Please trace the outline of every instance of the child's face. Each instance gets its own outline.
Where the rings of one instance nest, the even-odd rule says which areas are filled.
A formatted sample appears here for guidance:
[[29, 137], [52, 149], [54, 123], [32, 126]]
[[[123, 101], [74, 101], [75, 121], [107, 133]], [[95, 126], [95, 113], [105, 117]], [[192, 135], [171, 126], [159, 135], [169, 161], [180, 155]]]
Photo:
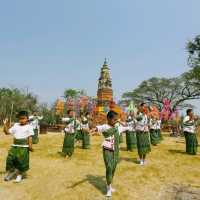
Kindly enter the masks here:
[[108, 124], [112, 126], [113, 126], [117, 123], [118, 119], [118, 116], [114, 116], [112, 119], [108, 119]]
[[193, 116], [193, 111], [191, 111], [190, 113], [189, 111], [189, 116], [193, 117], [191, 116]]
[[141, 110], [141, 112], [145, 112], [146, 106], [146, 104], [142, 105], [144, 106], [140, 106]]
[[28, 117], [26, 116], [21, 116], [20, 115], [19, 120], [20, 125], [26, 125], [28, 122]]
[[72, 118], [75, 116], [74, 111], [72, 111], [69, 113], [69, 117]]

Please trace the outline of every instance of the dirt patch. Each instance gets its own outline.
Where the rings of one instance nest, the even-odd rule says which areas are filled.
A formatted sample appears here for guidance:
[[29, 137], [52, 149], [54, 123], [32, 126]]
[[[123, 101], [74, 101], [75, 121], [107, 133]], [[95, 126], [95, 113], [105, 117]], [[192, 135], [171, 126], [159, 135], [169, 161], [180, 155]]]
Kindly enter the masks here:
[[160, 196], [160, 200], [200, 200], [200, 186], [194, 187], [195, 186], [177, 185], [172, 185], [170, 186], [164, 187], [163, 191], [162, 191]]

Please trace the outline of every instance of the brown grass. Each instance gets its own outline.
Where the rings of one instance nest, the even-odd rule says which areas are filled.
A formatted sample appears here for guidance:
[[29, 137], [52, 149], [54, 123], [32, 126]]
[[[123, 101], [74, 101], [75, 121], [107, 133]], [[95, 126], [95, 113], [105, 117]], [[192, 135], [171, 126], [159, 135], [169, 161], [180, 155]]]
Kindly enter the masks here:
[[[47, 135], [41, 135], [39, 144], [35, 146], [35, 152], [31, 153], [31, 160], [30, 162], [31, 168], [28, 173], [28, 178], [18, 185], [12, 182], [6, 183], [3, 180], [5, 169], [5, 161], [8, 149], [12, 140], [11, 136], [4, 136], [1, 132], [0, 137], [0, 172], [1, 176], [0, 185], [0, 199], [3, 200], [76, 200], [98, 200], [107, 199], [104, 197], [105, 189], [105, 171], [100, 144], [103, 138], [96, 136], [92, 137], [92, 150], [83, 150], [77, 145], [73, 158], [69, 160], [60, 157], [57, 153], [61, 148], [63, 140], [63, 136], [59, 133], [50, 133]], [[137, 156], [137, 152], [130, 153], [125, 151], [125, 144], [122, 145], [122, 149], [120, 154], [121, 160], [117, 170], [113, 185], [117, 190], [112, 199], [121, 200], [162, 200], [166, 194], [168, 185], [190, 185], [197, 188], [200, 187], [200, 155], [194, 156], [185, 155], [184, 151], [185, 147], [183, 138], [171, 138], [165, 135], [165, 140], [157, 147], [153, 147], [151, 153], [148, 157], [148, 164], [144, 167], [139, 166], [136, 162]]]

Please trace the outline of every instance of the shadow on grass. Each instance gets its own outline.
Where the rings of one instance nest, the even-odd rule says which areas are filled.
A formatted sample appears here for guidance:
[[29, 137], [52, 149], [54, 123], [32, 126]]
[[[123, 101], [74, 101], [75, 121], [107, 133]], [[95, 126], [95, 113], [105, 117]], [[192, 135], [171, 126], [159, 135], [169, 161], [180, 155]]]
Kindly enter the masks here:
[[181, 150], [174, 150], [172, 149], [167, 151], [171, 152], [169, 153], [176, 154], [185, 154], [183, 155], [187, 154], [185, 151]]
[[77, 182], [70, 186], [68, 188], [72, 189], [86, 182], [87, 182], [92, 185], [103, 194], [107, 193], [106, 192], [106, 184], [104, 178], [106, 177], [102, 176], [97, 176], [88, 174], [87, 176], [86, 174], [86, 178], [82, 180]]
[[120, 151], [127, 151], [127, 148], [125, 147], [120, 147]]
[[185, 143], [185, 141], [176, 141], [176, 143], [186, 144]]
[[139, 160], [138, 162], [137, 158], [131, 158], [125, 157], [121, 157], [119, 161], [119, 162], [124, 161], [133, 163], [138, 164], [139, 164]]

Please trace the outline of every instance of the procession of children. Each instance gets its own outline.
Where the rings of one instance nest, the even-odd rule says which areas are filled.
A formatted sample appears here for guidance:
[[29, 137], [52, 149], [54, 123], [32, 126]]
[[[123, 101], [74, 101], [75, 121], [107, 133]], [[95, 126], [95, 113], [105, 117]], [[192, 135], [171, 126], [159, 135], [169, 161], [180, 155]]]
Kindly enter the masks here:
[[[146, 165], [147, 154], [151, 152], [151, 145], [156, 146], [161, 142], [163, 138], [161, 132], [161, 124], [162, 124], [158, 109], [154, 106], [148, 107], [145, 103], [141, 103], [138, 107], [137, 113], [128, 113], [125, 122], [120, 121], [118, 113], [114, 111], [109, 111], [107, 114], [107, 123], [94, 127], [92, 126], [90, 113], [86, 113], [81, 115], [78, 120], [75, 113], [72, 109], [67, 111], [67, 117], [61, 119], [65, 125], [64, 132], [64, 139], [61, 151], [59, 154], [63, 157], [71, 158], [74, 153], [76, 143], [82, 143], [82, 150], [88, 150], [91, 148], [90, 137], [95, 132], [101, 133], [104, 138], [104, 142], [102, 144], [102, 153], [106, 171], [107, 197], [111, 197], [115, 190], [112, 186], [114, 176], [119, 161], [120, 143], [121, 142], [120, 137], [123, 138], [124, 133], [126, 136], [126, 141], [127, 151], [133, 152], [137, 149], [138, 155], [138, 164], [142, 166]], [[20, 111], [17, 116], [18, 118], [18, 123], [16, 123], [10, 128], [8, 120], [4, 120], [4, 130], [5, 134], [11, 134], [13, 137], [13, 141], [6, 160], [6, 171], [7, 173], [4, 179], [6, 181], [10, 181], [14, 179], [17, 183], [21, 182], [24, 177], [26, 177], [26, 173], [29, 169], [29, 160], [30, 158], [29, 151], [34, 151], [33, 146], [39, 142], [39, 121], [43, 118], [35, 113], [30, 117], [26, 111]], [[191, 155], [196, 155], [197, 153], [198, 143], [195, 128], [195, 120], [197, 120], [193, 113], [193, 109], [188, 109], [185, 117], [183, 121], [183, 128], [186, 144], [186, 152]]]

